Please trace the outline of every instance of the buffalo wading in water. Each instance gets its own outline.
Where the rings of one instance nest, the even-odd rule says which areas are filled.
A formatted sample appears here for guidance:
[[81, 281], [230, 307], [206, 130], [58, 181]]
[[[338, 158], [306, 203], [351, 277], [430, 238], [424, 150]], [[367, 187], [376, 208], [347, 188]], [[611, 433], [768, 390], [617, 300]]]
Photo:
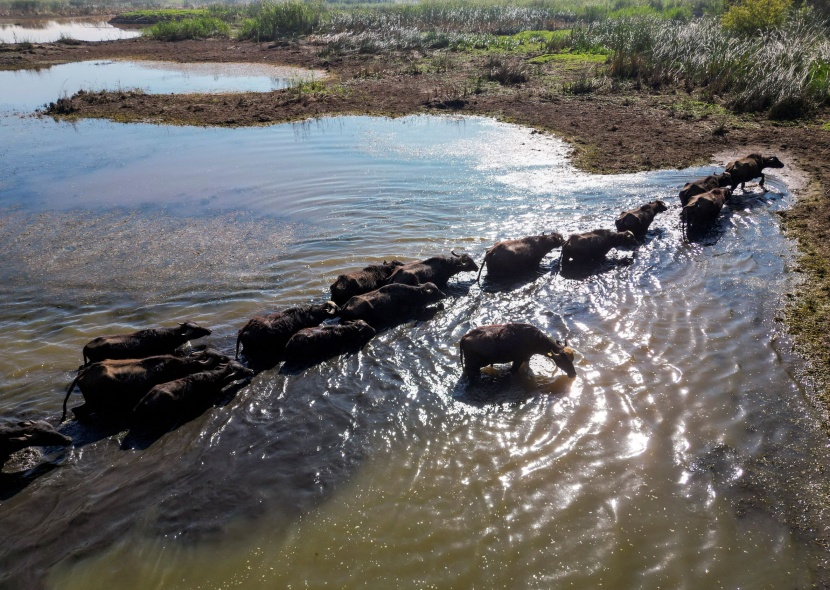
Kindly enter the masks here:
[[732, 185], [732, 178], [731, 174], [725, 172], [720, 174], [711, 175], [696, 180], [686, 184], [678, 195], [682, 206], [685, 206], [692, 197], [696, 195], [705, 193], [715, 188], [727, 187]]
[[602, 261], [610, 250], [616, 248], [636, 248], [639, 244], [635, 235], [630, 231], [619, 232], [605, 229], [599, 229], [578, 234], [572, 234], [562, 246], [561, 267], [570, 264], [590, 264]]
[[726, 172], [731, 175], [731, 188], [734, 192], [739, 183], [742, 190], [745, 190], [745, 183], [754, 179], [760, 177], [759, 185], [763, 190], [765, 181], [764, 168], [783, 168], [784, 164], [775, 156], [771, 156], [765, 157], [759, 154], [750, 154], [749, 156], [730, 162], [726, 167]]
[[229, 362], [213, 370], [196, 373], [179, 379], [154, 386], [134, 407], [131, 415], [130, 426], [152, 430], [170, 428], [178, 421], [203, 411], [220, 400], [223, 394], [223, 389], [235, 381], [248, 380], [254, 375], [254, 371], [245, 367], [236, 361]]
[[292, 336], [286, 345], [284, 353], [284, 361], [294, 366], [308, 366], [336, 356], [360, 350], [375, 336], [376, 330], [363, 320], [356, 320], [346, 323], [320, 326], [302, 329]]
[[340, 316], [342, 321], [357, 320], [363, 320], [375, 329], [407, 321], [425, 310], [430, 304], [438, 302], [447, 296], [434, 284], [429, 282], [421, 285], [390, 284], [369, 293], [353, 297], [343, 306]]
[[710, 228], [717, 219], [724, 205], [733, 193], [731, 188], [717, 188], [705, 193], [693, 196], [681, 211], [681, 221], [687, 237], [691, 234], [698, 234]]
[[482, 262], [476, 281], [480, 280], [481, 273], [486, 265], [489, 278], [497, 280], [509, 278], [521, 273], [536, 269], [541, 261], [550, 251], [561, 246], [564, 242], [563, 235], [556, 233], [551, 233], [498, 242], [488, 249]]
[[256, 368], [270, 368], [279, 362], [286, 344], [295, 333], [304, 328], [317, 326], [327, 319], [336, 317], [341, 309], [332, 301], [328, 301], [324, 303], [292, 308], [279, 312], [252, 318], [239, 332], [236, 345], [236, 358], [239, 358], [240, 346], [250, 365]]
[[662, 200], [658, 200], [642, 205], [638, 208], [625, 211], [618, 217], [615, 223], [618, 232], [630, 231], [640, 240], [644, 239], [647, 232], [656, 215], [667, 210], [666, 204]]
[[148, 329], [126, 334], [98, 337], [89, 342], [83, 349], [84, 364], [112, 359], [133, 359], [173, 353], [179, 347], [189, 341], [210, 335], [211, 331], [192, 322], [184, 322], [173, 328]]
[[481, 326], [470, 331], [462, 337], [459, 344], [461, 356], [461, 362], [464, 373], [471, 377], [477, 377], [482, 367], [498, 363], [512, 363], [511, 371], [515, 372], [534, 355], [543, 355], [552, 359], [571, 379], [577, 375], [573, 364], [574, 352], [567, 344], [550, 338], [533, 325], [520, 323]]
[[10, 424], [0, 424], [0, 468], [7, 461], [12, 454], [22, 449], [34, 446], [67, 446], [72, 444], [72, 439], [60, 433], [50, 424], [44, 420], [33, 421], [29, 420]]
[[230, 359], [216, 351], [208, 349], [185, 357], [170, 355], [161, 355], [138, 359], [121, 359], [100, 361], [81, 367], [67, 390], [63, 405], [62, 422], [66, 419], [68, 400], [76, 384], [84, 396], [85, 404], [74, 410], [77, 416], [85, 416], [95, 413], [126, 415], [133, 407], [153, 386], [211, 368]]
[[389, 278], [388, 284], [399, 284], [416, 285], [428, 283], [432, 283], [439, 287], [444, 287], [452, 276], [462, 272], [473, 272], [478, 271], [479, 267], [469, 255], [465, 254], [459, 255], [451, 250], [452, 257], [441, 256], [433, 257], [422, 261], [405, 264], [396, 270]]
[[367, 266], [361, 270], [339, 275], [334, 283], [330, 286], [331, 300], [338, 305], [342, 305], [352, 297], [375, 290], [384, 285], [395, 271], [405, 263], [393, 259], [390, 263], [385, 261], [381, 264]]

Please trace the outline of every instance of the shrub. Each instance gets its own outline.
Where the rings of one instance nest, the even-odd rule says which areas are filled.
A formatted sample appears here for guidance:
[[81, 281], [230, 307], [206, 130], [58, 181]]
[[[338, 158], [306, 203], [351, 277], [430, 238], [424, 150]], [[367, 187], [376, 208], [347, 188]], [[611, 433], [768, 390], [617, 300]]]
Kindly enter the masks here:
[[792, 5], [793, 0], [743, 0], [738, 4], [732, 5], [723, 17], [723, 24], [726, 29], [744, 34], [750, 34], [760, 31], [768, 31], [781, 26], [784, 22], [788, 12]]
[[497, 56], [491, 56], [485, 65], [486, 74], [486, 78], [491, 81], [496, 81], [503, 85], [513, 85], [523, 83], [527, 81], [529, 76], [525, 65], [519, 59], [508, 59]]

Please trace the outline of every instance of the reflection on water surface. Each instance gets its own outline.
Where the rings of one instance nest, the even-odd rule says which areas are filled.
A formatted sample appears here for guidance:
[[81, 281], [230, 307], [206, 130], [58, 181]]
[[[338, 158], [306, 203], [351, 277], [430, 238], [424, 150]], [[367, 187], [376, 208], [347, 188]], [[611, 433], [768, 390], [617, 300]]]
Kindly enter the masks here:
[[[66, 427], [82, 444], [55, 460], [61, 465], [0, 505], [0, 521], [9, 540], [0, 552], [0, 580], [10, 584], [47, 573], [52, 588], [146, 588], [335, 586], [590, 588], [810, 587], [823, 574], [807, 529], [817, 525], [804, 490], [823, 490], [815, 469], [826, 460], [826, 442], [798, 384], [773, 319], [787, 285], [792, 245], [781, 236], [775, 214], [792, 199], [783, 184], [769, 177], [770, 193], [742, 195], [707, 242], [689, 245], [681, 241], [675, 192], [688, 179], [712, 168], [614, 176], [590, 176], [571, 169], [562, 142], [490, 120], [414, 117], [392, 120], [355, 117], [254, 129], [197, 129], [82, 122], [73, 127], [40, 120], [7, 120], [0, 144], [0, 261], [0, 343], [9, 354], [0, 359], [0, 414], [58, 415], [61, 395], [89, 337], [190, 318], [215, 329], [210, 343], [230, 352], [238, 329], [254, 314], [325, 298], [337, 272], [394, 257], [410, 261], [456, 248], [480, 258], [495, 240], [554, 230], [566, 233], [612, 225], [618, 211], [660, 197], [673, 206], [655, 222], [645, 246], [582, 281], [558, 276], [555, 255], [545, 260], [539, 273], [507, 289], [460, 274], [442, 312], [433, 320], [386, 330], [357, 355], [332, 360], [294, 376], [265, 371], [230, 402], [171, 432], [145, 451], [121, 450], [119, 436]], [[540, 356], [517, 378], [496, 369], [474, 388], [461, 375], [456, 342], [471, 327], [500, 321], [530, 321], [577, 349], [577, 380], [567, 380]]]
[[149, 94], [265, 92], [283, 88], [296, 81], [320, 78], [321, 74], [301, 68], [239, 63], [181, 63], [154, 61], [103, 60], [75, 62], [34, 70], [0, 71], [0, 110], [30, 111], [64, 96], [70, 96], [81, 90], [92, 91], [109, 90], [113, 91], [138, 89]]
[[5, 20], [0, 19], [0, 43], [49, 43], [64, 39], [72, 39], [82, 41], [107, 41], [132, 38], [140, 36], [141, 32], [137, 30], [120, 29], [97, 17], [90, 18], [43, 19]]

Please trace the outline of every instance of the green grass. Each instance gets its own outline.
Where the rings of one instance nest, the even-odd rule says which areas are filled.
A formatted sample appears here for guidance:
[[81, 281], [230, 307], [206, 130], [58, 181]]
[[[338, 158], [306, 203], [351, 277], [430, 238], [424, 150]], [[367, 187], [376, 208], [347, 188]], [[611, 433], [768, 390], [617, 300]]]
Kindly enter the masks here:
[[830, 121], [827, 121], [822, 127], [822, 129], [829, 131], [830, 131]]
[[586, 53], [575, 52], [571, 53], [566, 53], [544, 54], [530, 59], [528, 62], [534, 64], [544, 64], [552, 62], [558, 62], [566, 64], [600, 64], [605, 63], [608, 59], [608, 54], [598, 53]]
[[173, 20], [182, 20], [188, 18], [195, 18], [208, 15], [207, 9], [181, 9], [168, 8], [164, 9], [150, 9], [134, 10], [118, 14], [119, 19], [136, 20], [142, 19], [144, 20], [157, 22]]
[[160, 22], [145, 29], [144, 35], [151, 38], [167, 41], [176, 41], [188, 39], [225, 38], [230, 37], [230, 27], [225, 21], [212, 17], [201, 17], [175, 21], [168, 21]]

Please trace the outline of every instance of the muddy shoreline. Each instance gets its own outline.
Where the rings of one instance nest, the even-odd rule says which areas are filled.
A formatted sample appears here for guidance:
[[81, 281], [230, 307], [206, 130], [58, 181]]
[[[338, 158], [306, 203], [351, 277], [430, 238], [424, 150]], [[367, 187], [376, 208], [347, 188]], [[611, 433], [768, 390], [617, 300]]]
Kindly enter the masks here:
[[783, 171], [801, 176], [797, 204], [782, 216], [787, 233], [799, 242], [801, 256], [796, 270], [807, 277], [797, 293], [789, 294], [784, 318], [795, 341], [796, 351], [810, 361], [809, 379], [821, 405], [830, 406], [830, 339], [826, 330], [830, 313], [830, 130], [824, 128], [830, 112], [815, 113], [814, 119], [783, 123], [752, 115], [736, 116], [725, 111], [702, 108], [693, 95], [680, 88], [646, 89], [604, 83], [594, 94], [574, 95], [562, 92], [562, 83], [597, 74], [596, 64], [576, 66], [552, 60], [525, 83], [511, 87], [481, 80], [487, 56], [449, 53], [436, 60], [436, 55], [406, 54], [325, 56], [322, 45], [309, 42], [260, 43], [225, 40], [163, 42], [140, 38], [102, 43], [72, 42], [37, 44], [30, 47], [0, 46], [0, 69], [41, 68], [60, 63], [100, 59], [138, 59], [221, 63], [246, 62], [310, 68], [328, 74], [322, 87], [227, 95], [148, 95], [133, 91], [82, 93], [61, 101], [51, 113], [69, 118], [107, 118], [115, 121], [207, 126], [238, 126], [265, 125], [323, 116], [350, 114], [396, 116], [423, 113], [491, 116], [556, 134], [572, 143], [574, 164], [587, 171], [614, 173], [685, 167], [723, 160], [718, 154], [760, 151], [777, 154], [789, 167]]

